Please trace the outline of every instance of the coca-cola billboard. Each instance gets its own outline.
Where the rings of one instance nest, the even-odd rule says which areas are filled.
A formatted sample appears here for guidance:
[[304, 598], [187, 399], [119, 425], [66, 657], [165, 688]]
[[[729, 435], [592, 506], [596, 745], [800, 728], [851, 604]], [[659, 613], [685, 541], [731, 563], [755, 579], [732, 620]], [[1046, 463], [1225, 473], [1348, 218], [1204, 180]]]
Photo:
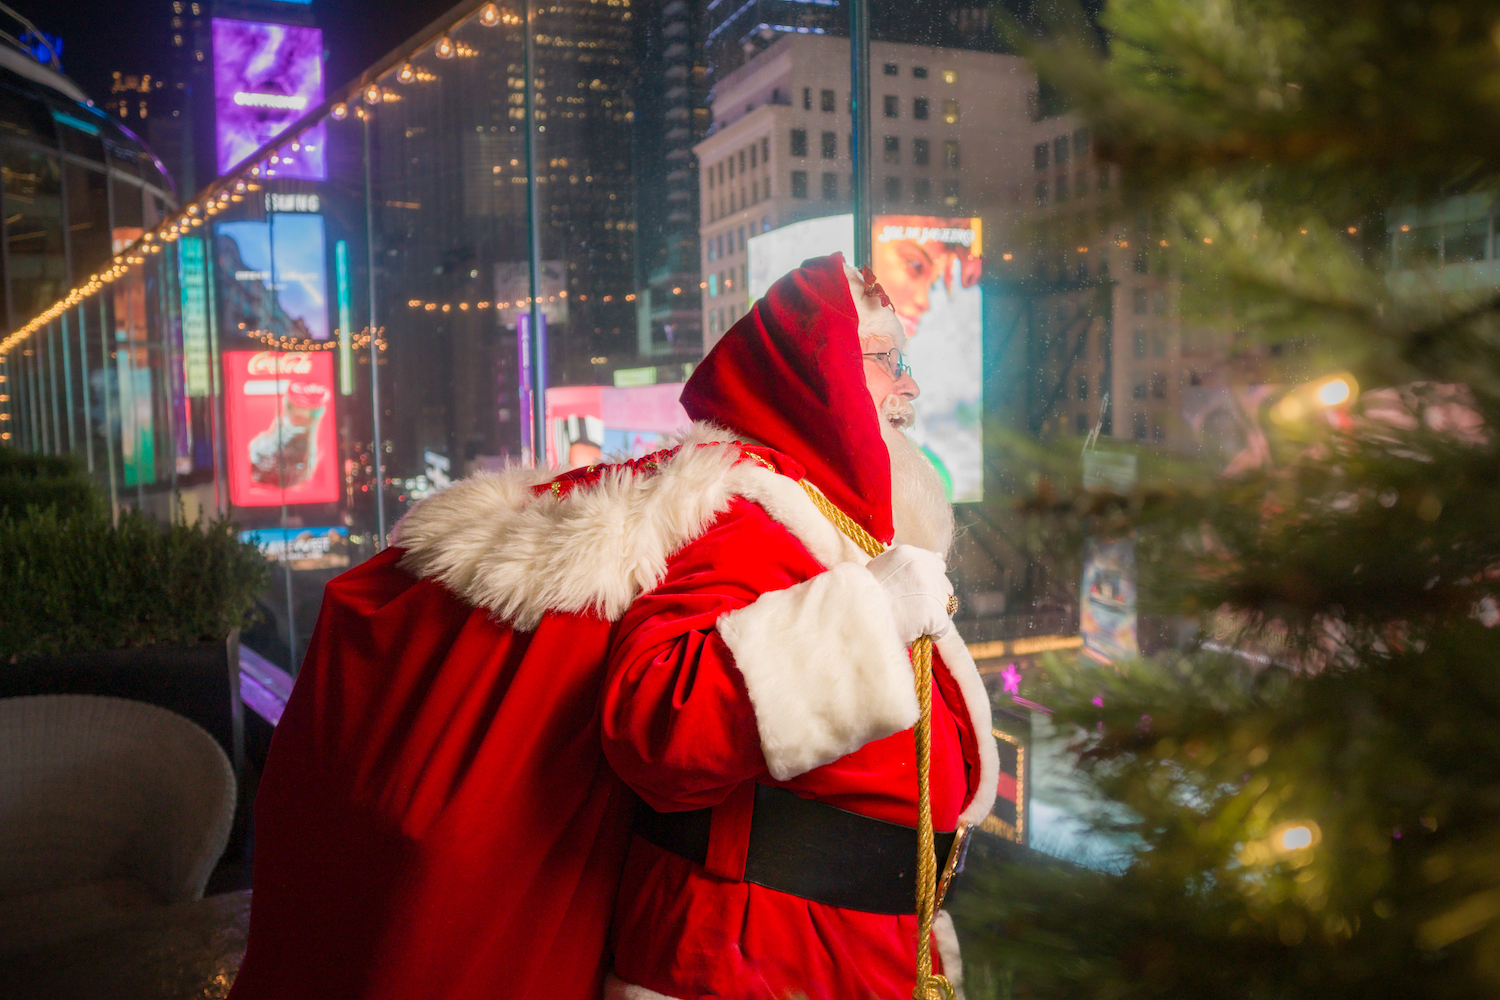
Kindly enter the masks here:
[[328, 352], [241, 351], [224, 353], [230, 498], [233, 505], [245, 507], [335, 502], [339, 496], [333, 357]]

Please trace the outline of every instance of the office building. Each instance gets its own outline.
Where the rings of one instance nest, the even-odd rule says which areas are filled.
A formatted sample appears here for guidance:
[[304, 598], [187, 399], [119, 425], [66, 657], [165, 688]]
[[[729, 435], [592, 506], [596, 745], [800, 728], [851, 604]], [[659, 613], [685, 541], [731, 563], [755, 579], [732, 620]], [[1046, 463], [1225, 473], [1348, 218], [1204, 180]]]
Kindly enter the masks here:
[[702, 349], [698, 227], [699, 208], [695, 146], [707, 132], [710, 120], [707, 104], [707, 71], [700, 39], [702, 11], [688, 0], [650, 0], [635, 7], [637, 71], [632, 134], [636, 201], [638, 353], [644, 358], [678, 355], [696, 358]]
[[[846, 40], [832, 37], [787, 34], [717, 84], [713, 94], [714, 131], [699, 146], [705, 347], [710, 347], [749, 306], [747, 239], [801, 220], [851, 212], [852, 163]], [[1021, 199], [1037, 125], [1030, 117], [1036, 78], [1025, 61], [1016, 56], [875, 41], [872, 45], [872, 144], [871, 186], [874, 214], [983, 218], [994, 234], [985, 237], [985, 245], [1014, 228], [1027, 210]], [[1006, 270], [1015, 268], [1019, 248], [1013, 249]]]

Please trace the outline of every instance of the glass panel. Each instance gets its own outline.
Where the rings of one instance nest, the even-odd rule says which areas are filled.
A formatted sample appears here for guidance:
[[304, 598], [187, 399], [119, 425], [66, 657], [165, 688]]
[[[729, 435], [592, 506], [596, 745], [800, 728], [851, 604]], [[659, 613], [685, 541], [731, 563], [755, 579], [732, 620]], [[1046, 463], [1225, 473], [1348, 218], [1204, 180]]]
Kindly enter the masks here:
[[109, 211], [109, 197], [106, 174], [101, 170], [92, 170], [69, 162], [64, 168], [68, 191], [68, 225], [73, 284], [82, 283], [98, 271], [111, 256], [111, 231]]
[[60, 165], [56, 156], [10, 147], [5, 150], [3, 158], [5, 229], [12, 322], [17, 325], [46, 310], [66, 292], [69, 286], [65, 255]]
[[111, 180], [112, 244], [116, 253], [143, 235], [145, 220], [143, 194], [140, 186], [115, 175]]

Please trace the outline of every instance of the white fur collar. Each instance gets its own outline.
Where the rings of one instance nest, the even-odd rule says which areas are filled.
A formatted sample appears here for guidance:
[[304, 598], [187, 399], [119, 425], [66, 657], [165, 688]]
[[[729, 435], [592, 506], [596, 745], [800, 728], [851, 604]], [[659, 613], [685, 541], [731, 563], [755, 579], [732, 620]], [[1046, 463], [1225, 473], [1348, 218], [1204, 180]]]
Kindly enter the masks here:
[[[703, 533], [737, 496], [755, 502], [793, 534], [825, 568], [852, 561], [863, 567], [870, 559], [814, 506], [798, 483], [753, 461], [741, 461], [742, 451], [732, 433], [708, 423], [696, 423], [681, 438], [682, 447], [651, 476], [615, 468], [595, 485], [576, 488], [560, 497], [533, 488], [554, 478], [549, 471], [518, 468], [473, 476], [416, 505], [394, 528], [390, 542], [407, 550], [400, 565], [419, 578], [436, 578], [472, 606], [483, 607], [522, 630], [533, 629], [546, 611], [591, 612], [615, 622], [639, 595], [659, 585], [671, 555]], [[993, 803], [998, 775], [998, 755], [992, 739], [988, 696], [962, 641], [955, 630], [937, 644], [943, 662], [959, 684], [980, 749], [979, 791], [964, 812], [966, 822], [982, 817]]]
[[804, 544], [824, 566], [869, 559], [816, 509], [796, 482], [754, 462], [743, 461], [733, 434], [706, 423], [697, 423], [682, 438], [682, 447], [651, 476], [614, 468], [595, 485], [574, 489], [560, 498], [533, 488], [555, 477], [549, 471], [517, 468], [473, 476], [416, 505], [393, 529], [391, 543], [407, 549], [401, 566], [418, 577], [439, 579], [463, 599], [525, 629], [534, 628], [546, 611], [591, 612], [616, 621], [638, 595], [655, 587], [664, 576], [669, 557], [708, 528], [738, 495], [757, 503]]

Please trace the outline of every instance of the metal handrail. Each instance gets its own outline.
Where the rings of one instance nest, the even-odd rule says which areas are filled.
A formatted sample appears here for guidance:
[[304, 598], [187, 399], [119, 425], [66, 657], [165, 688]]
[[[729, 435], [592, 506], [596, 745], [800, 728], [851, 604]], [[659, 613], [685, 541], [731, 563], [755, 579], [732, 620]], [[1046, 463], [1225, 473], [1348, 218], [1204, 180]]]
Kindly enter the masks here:
[[[62, 72], [61, 62], [55, 49], [45, 35], [28, 19], [3, 2], [0, 2], [0, 13], [8, 15], [22, 26], [45, 47], [51, 57], [50, 64], [51, 68], [60, 73]], [[12, 45], [29, 56], [34, 56], [34, 50], [20, 41], [19, 37], [14, 36], [0, 29], [0, 38]]]

